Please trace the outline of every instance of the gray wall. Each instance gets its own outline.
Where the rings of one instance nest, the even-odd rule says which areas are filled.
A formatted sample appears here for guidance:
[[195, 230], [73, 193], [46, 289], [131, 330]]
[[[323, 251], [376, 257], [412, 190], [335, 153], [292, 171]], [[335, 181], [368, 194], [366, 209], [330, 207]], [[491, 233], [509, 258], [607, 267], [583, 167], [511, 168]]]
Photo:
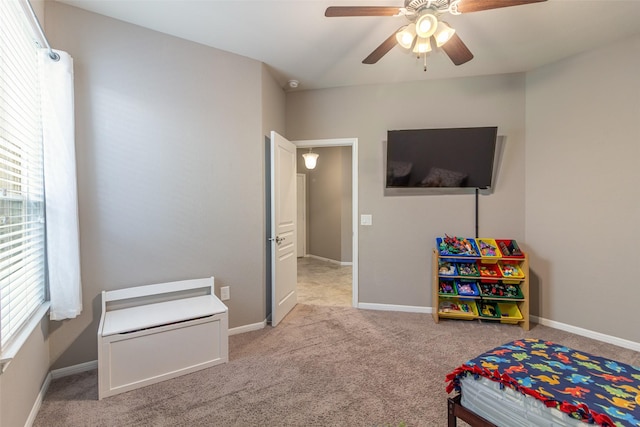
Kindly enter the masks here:
[[485, 236], [509, 237], [524, 241], [524, 185], [525, 78], [521, 74], [449, 80], [427, 81], [390, 85], [373, 85], [287, 93], [287, 135], [291, 140], [357, 137], [359, 153], [359, 212], [373, 214], [373, 225], [359, 228], [359, 302], [430, 307], [430, 258], [436, 237], [445, 233], [469, 236], [474, 236], [474, 195], [384, 197], [383, 144], [388, 129], [498, 125], [500, 134], [505, 136], [503, 159], [494, 194], [480, 199], [480, 233]]
[[306, 174], [307, 194], [307, 254], [340, 262], [352, 262], [352, 201], [351, 197], [352, 189], [351, 171], [352, 167], [351, 147], [316, 147], [312, 150], [320, 155], [315, 169], [309, 170], [305, 167], [302, 154], [308, 152], [307, 148], [297, 150], [297, 167], [298, 173]]
[[48, 373], [50, 365], [48, 343], [48, 330], [49, 320], [47, 315], [40, 322], [28, 338], [4, 372], [0, 374], [0, 426], [6, 427], [23, 426], [28, 418]]
[[532, 267], [536, 274], [534, 299], [535, 311], [545, 318], [633, 341], [640, 342], [637, 314], [640, 290], [635, 269], [639, 259], [637, 244], [640, 240], [640, 170], [638, 163], [640, 156], [640, 35], [528, 73], [526, 81], [527, 94], [526, 207], [526, 240], [530, 250]]
[[54, 368], [97, 359], [96, 335], [101, 291], [158, 282], [208, 276], [216, 276], [216, 288], [230, 286], [229, 314], [231, 327], [262, 322], [265, 318], [264, 243], [264, 140], [265, 128], [284, 128], [284, 93], [271, 82], [259, 62], [87, 12], [51, 1], [47, 6], [47, 30], [53, 45], [70, 53], [75, 59], [76, 127], [84, 311], [77, 320], [51, 323], [51, 356]]

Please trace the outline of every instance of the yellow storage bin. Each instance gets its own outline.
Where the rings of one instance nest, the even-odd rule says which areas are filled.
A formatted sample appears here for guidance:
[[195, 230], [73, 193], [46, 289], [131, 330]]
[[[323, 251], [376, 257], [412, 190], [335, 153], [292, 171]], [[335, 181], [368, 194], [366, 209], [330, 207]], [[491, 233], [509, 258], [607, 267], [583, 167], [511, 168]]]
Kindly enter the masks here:
[[516, 324], [519, 322], [517, 321], [524, 319], [516, 303], [497, 303], [501, 314], [501, 323]]
[[478, 309], [475, 301], [453, 298], [451, 299], [441, 299], [438, 308], [438, 316], [442, 318], [462, 319], [466, 319], [470, 320], [478, 317]]
[[481, 258], [481, 263], [495, 264], [502, 255], [497, 243], [494, 239], [484, 238], [477, 238], [476, 243], [480, 252]]
[[506, 262], [499, 262], [498, 265], [502, 275], [504, 279], [521, 279], [525, 277], [523, 272], [518, 263]]

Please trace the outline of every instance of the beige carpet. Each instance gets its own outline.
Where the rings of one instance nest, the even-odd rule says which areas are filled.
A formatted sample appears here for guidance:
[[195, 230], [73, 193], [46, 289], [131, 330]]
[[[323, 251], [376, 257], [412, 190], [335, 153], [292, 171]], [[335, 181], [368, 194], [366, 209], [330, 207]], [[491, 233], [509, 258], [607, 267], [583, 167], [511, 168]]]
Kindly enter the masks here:
[[537, 325], [527, 334], [517, 326], [460, 321], [444, 321], [436, 325], [430, 315], [359, 310], [354, 308], [299, 304], [279, 326], [230, 337], [230, 363], [98, 401], [96, 370], [52, 381], [34, 426], [397, 426], [403, 423], [408, 426], [446, 426], [445, 374], [479, 353], [511, 340], [529, 336], [554, 341], [570, 347], [636, 365], [640, 365], [640, 353]]

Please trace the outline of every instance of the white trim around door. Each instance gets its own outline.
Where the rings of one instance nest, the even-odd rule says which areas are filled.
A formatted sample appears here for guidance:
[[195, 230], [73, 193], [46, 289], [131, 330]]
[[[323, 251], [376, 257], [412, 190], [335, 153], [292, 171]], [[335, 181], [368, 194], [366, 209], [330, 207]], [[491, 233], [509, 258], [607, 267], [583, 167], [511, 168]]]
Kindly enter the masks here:
[[297, 212], [297, 229], [296, 248], [297, 258], [304, 257], [307, 255], [307, 223], [306, 200], [306, 174], [298, 173], [296, 174]]
[[298, 148], [319, 147], [331, 147], [350, 146], [352, 151], [352, 228], [353, 232], [352, 239], [352, 259], [353, 263], [352, 274], [352, 306], [357, 308], [359, 303], [358, 292], [358, 244], [359, 240], [358, 235], [359, 226], [357, 218], [358, 218], [358, 138], [341, 138], [339, 139], [300, 140], [296, 141], [292, 141]]

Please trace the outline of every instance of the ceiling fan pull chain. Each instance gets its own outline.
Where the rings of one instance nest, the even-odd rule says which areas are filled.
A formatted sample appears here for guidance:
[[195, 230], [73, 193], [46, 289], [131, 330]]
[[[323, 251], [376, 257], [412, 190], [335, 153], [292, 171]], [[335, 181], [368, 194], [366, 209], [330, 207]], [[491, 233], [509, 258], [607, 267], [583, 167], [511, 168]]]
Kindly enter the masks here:
[[427, 70], [427, 55], [425, 52], [424, 57], [424, 72], [428, 71]]

